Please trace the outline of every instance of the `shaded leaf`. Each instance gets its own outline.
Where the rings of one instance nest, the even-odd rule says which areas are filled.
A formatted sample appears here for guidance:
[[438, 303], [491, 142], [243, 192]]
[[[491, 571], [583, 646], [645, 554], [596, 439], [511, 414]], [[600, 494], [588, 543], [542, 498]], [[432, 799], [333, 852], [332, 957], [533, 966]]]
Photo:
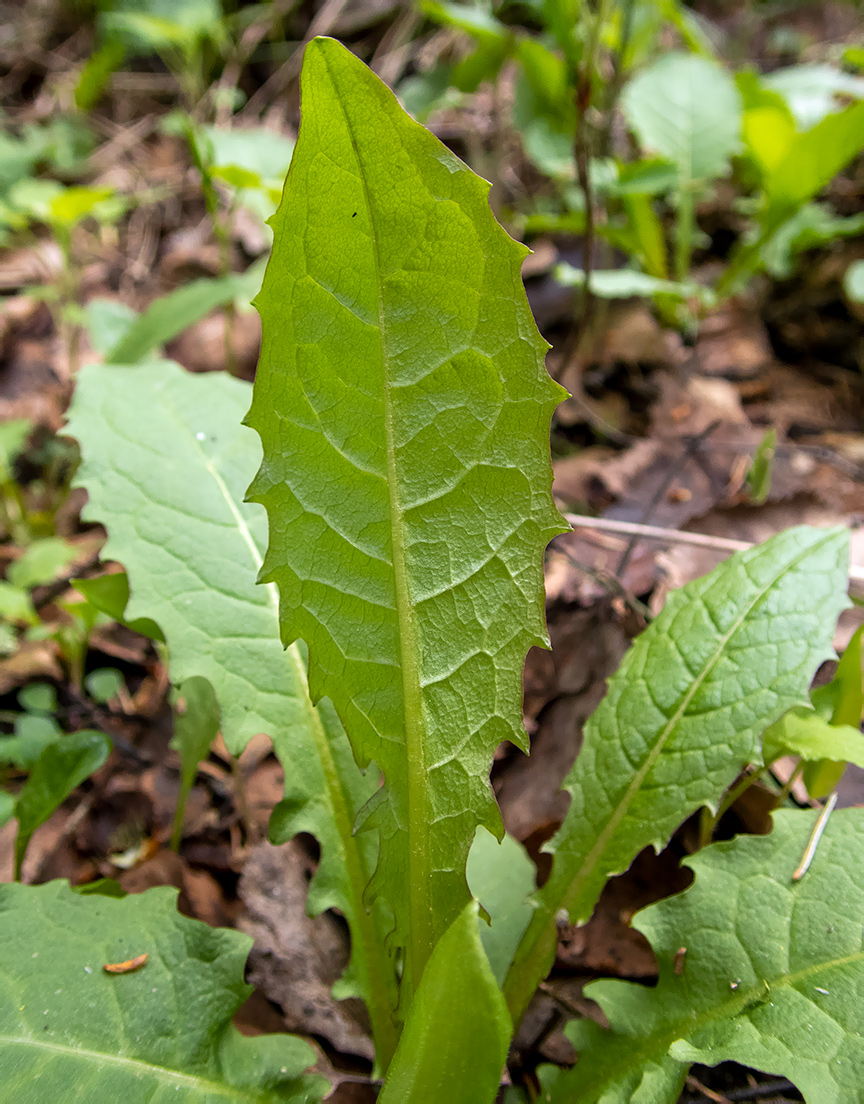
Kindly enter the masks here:
[[[553, 1104], [588, 1103], [627, 1104], [635, 1100], [671, 1104], [678, 1099], [689, 1064], [732, 1060], [792, 1080], [811, 1104], [852, 1104], [859, 1101], [864, 1072], [864, 1009], [858, 995], [864, 982], [862, 922], [864, 915], [864, 817], [861, 809], [845, 809], [832, 814], [808, 873], [797, 884], [791, 881], [814, 823], [810, 811], [785, 811], [775, 814], [774, 831], [767, 837], [742, 836], [730, 842], [715, 844], [685, 861], [697, 874], [694, 886], [637, 914], [633, 924], [648, 937], [658, 959], [659, 981], [654, 989], [617, 981], [599, 981], [586, 987], [586, 995], [598, 1001], [613, 1027], [610, 1032], [586, 1021], [567, 1030], [581, 1055], [570, 1073], [547, 1072], [545, 1099]], [[683, 972], [676, 974], [675, 959], [680, 947], [687, 947]]]
[[61, 736], [62, 732], [53, 718], [27, 714], [23, 714], [16, 718], [14, 735], [0, 737], [0, 763], [10, 763], [23, 771], [33, 766], [47, 747]]
[[47, 821], [78, 785], [103, 764], [112, 746], [107, 736], [97, 731], [83, 730], [50, 742], [35, 763], [28, 779], [17, 798], [15, 814], [18, 821], [18, 832], [15, 843], [15, 864], [16, 878], [20, 877], [21, 867], [28, 844], [35, 830]]
[[161, 630], [151, 618], [135, 618], [128, 620], [125, 615], [130, 593], [127, 573], [124, 571], [101, 575], [88, 579], [76, 579], [71, 581], [74, 588], [80, 592], [95, 609], [107, 615], [117, 622], [125, 625], [132, 630], [157, 641], [164, 642], [164, 637]]
[[[238, 755], [253, 735], [268, 733], [284, 767], [290, 816], [281, 823], [285, 832], [309, 831], [321, 843], [322, 861], [310, 886], [309, 907], [313, 913], [335, 906], [346, 916], [353, 932], [350, 986], [370, 1001], [383, 1054], [396, 1038], [385, 1009], [395, 1005], [395, 980], [378, 932], [378, 914], [369, 914], [360, 900], [375, 863], [376, 841], [373, 834], [352, 835], [357, 811], [378, 786], [374, 772], [361, 776], [333, 712], [312, 707], [306, 690], [304, 653], [296, 646], [284, 651], [279, 639], [276, 588], [255, 586], [266, 537], [266, 516], [261, 508], [242, 499], [261, 456], [256, 435], [239, 424], [251, 398], [250, 384], [223, 374], [191, 375], [169, 361], [135, 367], [85, 366], [80, 373], [68, 428], [79, 440], [83, 457], [78, 479], [90, 492], [83, 516], [105, 523], [110, 536], [103, 555], [125, 564], [132, 593], [126, 606], [122, 593], [101, 591], [105, 603], [122, 603], [123, 618], [131, 624], [143, 615], [159, 624], [169, 647], [171, 677], [176, 685], [196, 675], [211, 683], [220, 705], [222, 732], [228, 750]], [[77, 583], [84, 593], [92, 593], [92, 581]]]
[[[244, 982], [244, 964], [252, 940], [233, 930], [211, 928], [176, 912], [176, 890], [162, 887], [120, 899], [98, 894], [78, 895], [63, 881], [40, 886], [0, 885], [0, 914], [4, 935], [0, 945], [0, 1074], [7, 1099], [126, 1101], [174, 1101], [201, 1104], [236, 1101], [240, 1104], [301, 1104], [320, 1100], [327, 1083], [302, 1073], [316, 1058], [309, 1044], [284, 1034], [243, 1038], [231, 1024], [231, 1016], [252, 991]], [[147, 964], [136, 972], [110, 976], [102, 967], [147, 953]]]

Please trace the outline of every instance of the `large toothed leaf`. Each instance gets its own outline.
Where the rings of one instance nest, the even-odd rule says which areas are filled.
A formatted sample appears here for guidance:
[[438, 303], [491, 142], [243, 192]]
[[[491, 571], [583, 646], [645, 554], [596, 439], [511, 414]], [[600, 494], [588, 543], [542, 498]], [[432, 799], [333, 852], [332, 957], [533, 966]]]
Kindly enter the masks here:
[[807, 702], [808, 686], [820, 662], [833, 654], [832, 639], [837, 616], [847, 603], [848, 535], [844, 530], [798, 527], [777, 536], [762, 545], [735, 555], [708, 575], [671, 594], [664, 610], [633, 645], [610, 683], [607, 695], [586, 726], [583, 746], [564, 784], [572, 798], [563, 826], [548, 847], [555, 855], [552, 875], [538, 895], [538, 907], [514, 961], [506, 988], [512, 1010], [523, 1008], [554, 953], [556, 912], [564, 907], [574, 922], [588, 919], [607, 878], [626, 869], [637, 853], [648, 845], [662, 846], [678, 825], [701, 805], [715, 810], [723, 792], [747, 763], [760, 760], [760, 733], [788, 709]]
[[527, 647], [544, 641], [542, 549], [562, 524], [551, 503], [548, 429], [551, 412], [562, 393], [543, 370], [544, 345], [533, 324], [519, 276], [526, 250], [508, 238], [487, 207], [488, 186], [405, 113], [387, 88], [340, 44], [323, 38], [307, 46], [302, 85], [302, 123], [282, 205], [273, 219], [274, 249], [258, 304], [263, 324], [262, 355], [249, 422], [262, 436], [265, 461], [250, 493], [270, 514], [270, 541], [262, 577], [280, 587], [283, 641], [307, 640], [311, 693], [332, 698], [360, 761], [375, 760], [387, 777], [372, 816], [382, 830], [382, 860], [375, 880], [410, 927], [409, 973], [418, 974], [436, 941], [468, 900], [463, 866], [478, 823], [500, 834], [500, 819], [487, 779], [493, 747], [505, 738], [525, 746], [521, 722], [521, 669]]
[[[231, 1024], [231, 1016], [252, 991], [244, 981], [244, 965], [252, 940], [233, 930], [212, 928], [177, 913], [175, 889], [159, 888], [121, 899], [75, 893], [65, 881], [40, 886], [0, 885], [0, 1079], [4, 1101], [177, 1102], [181, 1104], [301, 1104], [321, 1100], [328, 1083], [303, 1073], [315, 1060], [314, 1050], [304, 1041], [287, 1035], [243, 1038]], [[145, 964], [127, 973], [108, 973], [102, 968], [144, 956]]]
[[686, 862], [696, 872], [695, 884], [682, 894], [645, 909], [633, 922], [649, 939], [658, 959], [659, 981], [654, 990], [613, 980], [587, 986], [585, 994], [599, 1001], [611, 1024], [611, 1032], [584, 1022], [570, 1029], [581, 1058], [572, 1072], [548, 1074], [544, 1099], [555, 1104], [629, 1104], [636, 1101], [675, 1104], [690, 1062], [712, 1065], [730, 1059], [792, 1080], [811, 1104], [858, 1104], [864, 1082], [864, 1006], [860, 997], [864, 981], [864, 816], [858, 808], [833, 813], [808, 871], [798, 883], [791, 881], [814, 823], [810, 811], [779, 812], [770, 837], [745, 837], [711, 846]]
[[[257, 436], [240, 424], [252, 397], [249, 384], [222, 374], [191, 375], [169, 361], [138, 367], [86, 366], [80, 374], [67, 430], [79, 439], [83, 458], [78, 480], [90, 493], [84, 517], [104, 523], [110, 536], [102, 556], [120, 561], [127, 569], [131, 594], [125, 620], [146, 617], [159, 624], [169, 647], [171, 678], [177, 685], [197, 675], [210, 681], [220, 702], [223, 734], [228, 748], [237, 754], [256, 732], [270, 735], [285, 769], [286, 795], [279, 826], [281, 838], [305, 830], [319, 838], [323, 862], [310, 888], [310, 910], [337, 906], [352, 926], [353, 974], [360, 991], [381, 1012], [394, 1004], [392, 972], [361, 897], [375, 864], [375, 835], [352, 836], [355, 813], [378, 785], [373, 773], [361, 776], [331, 707], [312, 708], [305, 683], [305, 661], [297, 646], [284, 651], [279, 638], [276, 588], [255, 585], [266, 538], [267, 519], [259, 505], [244, 503], [243, 494], [261, 458]], [[385, 1053], [395, 1045], [392, 1028], [380, 1023], [378, 1034]]]

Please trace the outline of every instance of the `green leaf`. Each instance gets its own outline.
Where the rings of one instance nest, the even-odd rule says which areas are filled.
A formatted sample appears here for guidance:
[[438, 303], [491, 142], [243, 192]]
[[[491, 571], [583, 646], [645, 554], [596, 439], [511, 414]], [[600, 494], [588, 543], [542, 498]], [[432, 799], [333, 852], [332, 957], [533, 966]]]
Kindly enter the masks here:
[[179, 688], [174, 703], [174, 734], [169, 746], [179, 753], [181, 761], [181, 783], [177, 802], [171, 846], [177, 851], [180, 843], [186, 803], [194, 783], [199, 763], [207, 756], [209, 749], [219, 730], [220, 714], [218, 701], [211, 685], [207, 680], [197, 675], [186, 679]]
[[33, 713], [51, 714], [57, 710], [57, 695], [55, 687], [51, 683], [37, 682], [21, 688], [18, 692], [18, 701], [24, 710]]
[[765, 433], [755, 453], [749, 470], [746, 477], [751, 501], [757, 504], [763, 503], [770, 492], [777, 439], [777, 430], [772, 426]]
[[203, 127], [201, 132], [211, 164], [219, 168], [233, 168], [244, 171], [258, 178], [258, 187], [261, 181], [274, 181], [281, 186], [290, 164], [294, 148], [294, 142], [285, 136], [269, 128], [259, 127], [246, 129], [219, 127]]
[[[763, 737], [763, 752], [766, 763], [770, 763], [784, 755], [796, 755], [808, 762], [817, 762], [821, 760], [840, 761], [843, 769], [848, 761], [864, 769], [864, 738], [858, 728], [847, 725], [834, 725], [825, 720], [814, 710], [795, 708], [767, 729]], [[825, 796], [824, 791], [811, 796]]]
[[786, 67], [769, 74], [762, 78], [764, 86], [781, 95], [788, 104], [799, 128], [806, 129], [818, 123], [828, 114], [837, 110], [839, 96], [860, 99], [864, 96], [864, 78], [853, 76], [832, 65], [823, 63], [811, 63]]
[[21, 867], [28, 844], [35, 830], [47, 821], [78, 785], [103, 764], [111, 748], [110, 740], [101, 732], [83, 730], [53, 741], [42, 751], [17, 799], [16, 814], [19, 826], [15, 844], [15, 879], [20, 878]]
[[164, 637], [161, 630], [152, 619], [146, 618], [127, 619], [125, 615], [130, 593], [128, 578], [126, 571], [105, 574], [88, 579], [80, 579], [72, 580], [72, 586], [81, 593], [94, 608], [134, 631], [157, 641], [164, 642]]
[[534, 889], [536, 868], [522, 845], [507, 833], [500, 842], [484, 828], [479, 827], [468, 857], [466, 875], [471, 893], [480, 903], [489, 918], [479, 920], [480, 938], [495, 979], [501, 985], [519, 942], [532, 915], [533, 907], [530, 899]]
[[14, 735], [0, 737], [0, 763], [8, 763], [22, 770], [27, 770], [35, 764], [47, 747], [62, 736], [62, 731], [52, 717], [37, 716], [25, 713], [16, 718]]
[[643, 147], [672, 161], [678, 167], [680, 187], [684, 189], [702, 185], [727, 172], [729, 158], [739, 147], [741, 124], [741, 106], [740, 95], [731, 77], [719, 64], [706, 58], [689, 54], [671, 53], [657, 61], [629, 82], [622, 96], [622, 110]]
[[802, 252], [824, 245], [829, 245], [841, 238], [856, 236], [864, 232], [864, 214], [842, 217], [836, 216], [827, 204], [806, 204], [790, 218], [783, 223], [761, 249], [761, 261], [766, 271], [775, 278], [786, 279], [794, 274], [796, 261]]
[[409, 1101], [446, 1102], [450, 1104], [492, 1104], [497, 1094], [512, 1028], [505, 1001], [489, 967], [478, 933], [478, 906], [474, 901], [468, 903], [441, 939], [430, 958], [412, 1007], [378, 1104], [405, 1104]]
[[[807, 761], [801, 776], [811, 797], [817, 799], [825, 797], [837, 786], [845, 771], [847, 761], [857, 763], [858, 750], [864, 741], [859, 729], [864, 711], [864, 666], [862, 662], [862, 635], [864, 628], [859, 627], [850, 640], [840, 660], [833, 680], [812, 692], [811, 697], [814, 706], [824, 720], [830, 718], [831, 727], [841, 726], [854, 732], [854, 737], [847, 731], [848, 748], [837, 754], [826, 751], [819, 762]], [[803, 759], [813, 758], [802, 753]]]
[[35, 541], [27, 548], [22, 556], [11, 564], [7, 571], [8, 581], [15, 587], [28, 589], [51, 582], [62, 573], [65, 568], [74, 561], [79, 552], [77, 547], [58, 537], [47, 537]]
[[107, 703], [125, 688], [125, 681], [119, 670], [110, 667], [96, 669], [89, 673], [85, 680], [85, 688], [92, 699], [100, 703]]
[[544, 345], [531, 318], [519, 272], [526, 250], [509, 239], [488, 210], [487, 185], [403, 111], [388, 88], [338, 42], [318, 38], [307, 47], [303, 76], [303, 118], [283, 202], [273, 219], [274, 250], [257, 304], [263, 323], [262, 354], [248, 421], [262, 436], [265, 460], [249, 493], [270, 515], [270, 542], [261, 578], [279, 585], [282, 639], [308, 642], [310, 693], [333, 701], [360, 763], [374, 760], [387, 777], [370, 806], [370, 822], [381, 829], [382, 847], [372, 893], [383, 893], [397, 917], [396, 944], [408, 947], [408, 989], [417, 984], [430, 951], [466, 904], [465, 861], [478, 823], [500, 835], [500, 817], [487, 777], [494, 746], [506, 738], [525, 748], [521, 719], [521, 671], [527, 647], [544, 643], [542, 549], [562, 524], [551, 502], [548, 433], [551, 411], [563, 394], [543, 368]]
[[716, 811], [720, 797], [746, 764], [760, 761], [759, 738], [764, 729], [792, 706], [808, 704], [807, 689], [819, 663], [833, 654], [832, 641], [837, 615], [847, 604], [848, 532], [799, 527], [778, 535], [762, 545], [731, 557], [708, 575], [671, 594], [663, 611], [634, 643], [610, 683], [606, 697], [586, 725], [582, 747], [564, 786], [572, 799], [562, 828], [547, 847], [555, 856], [551, 877], [537, 894], [538, 906], [516, 958], [506, 988], [511, 1010], [523, 1008], [554, 955], [556, 915], [564, 908], [576, 923], [587, 920], [608, 877], [624, 871], [638, 852], [650, 844], [659, 849], [682, 821], [702, 805]]
[[304, 655], [297, 646], [284, 651], [280, 642], [275, 588], [255, 586], [266, 540], [266, 517], [261, 507], [243, 502], [243, 494], [261, 458], [256, 435], [239, 424], [251, 398], [250, 384], [223, 374], [191, 375], [172, 363], [160, 362], [138, 367], [86, 366], [80, 371], [68, 429], [81, 442], [82, 462], [78, 478], [91, 497], [83, 516], [104, 523], [110, 535], [103, 556], [124, 563], [132, 593], [127, 606], [123, 594], [109, 596], [130, 624], [143, 615], [158, 623], [168, 644], [171, 678], [177, 686], [194, 675], [209, 680], [221, 706], [222, 733], [229, 751], [238, 755], [253, 734], [268, 733], [284, 767], [290, 816], [281, 821], [285, 833], [311, 832], [321, 844], [322, 858], [308, 895], [310, 912], [336, 907], [347, 917], [352, 933], [351, 986], [368, 1000], [383, 1063], [395, 1047], [395, 1031], [387, 1010], [395, 1005], [395, 980], [378, 929], [383, 923], [377, 911], [368, 914], [361, 897], [374, 867], [377, 844], [374, 834], [352, 835], [356, 813], [378, 786], [374, 771], [363, 777], [353, 762], [346, 739], [330, 709], [313, 710], [306, 688]]
[[7, 420], [0, 425], [0, 481], [5, 481], [12, 478], [13, 463], [24, 449], [35, 424], [28, 419], [20, 418]]
[[[639, 912], [633, 924], [648, 937], [657, 957], [660, 978], [655, 989], [616, 981], [599, 981], [587, 986], [584, 994], [600, 1002], [613, 1030], [584, 1021], [568, 1030], [581, 1056], [573, 1071], [553, 1073], [544, 1079], [550, 1104], [630, 1103], [675, 1104], [691, 1061], [712, 1065], [728, 1059], [792, 1080], [811, 1104], [851, 1104], [860, 1100], [864, 1071], [864, 1008], [858, 996], [864, 983], [862, 920], [864, 913], [864, 816], [859, 808], [834, 812], [821, 839], [811, 867], [799, 882], [791, 882], [814, 822], [811, 811], [786, 811], [775, 814], [773, 832], [767, 837], [742, 836], [731, 842], [715, 844], [684, 861], [695, 871], [696, 883], [683, 893]], [[674, 967], [681, 947], [686, 948], [682, 969]]]
[[184, 285], [172, 292], [156, 299], [129, 327], [120, 339], [105, 355], [106, 362], [113, 364], [134, 364], [140, 361], [152, 350], [165, 344], [191, 325], [218, 307], [231, 303], [238, 296], [238, 278], [233, 275], [214, 279], [200, 279]]
[[796, 136], [783, 157], [765, 179], [763, 187], [769, 204], [762, 221], [769, 224], [779, 217], [779, 212], [789, 213], [815, 197], [864, 147], [864, 102], [859, 102], [844, 110], [827, 116], [819, 123], [803, 133]]
[[124, 336], [139, 316], [137, 311], [120, 301], [106, 298], [96, 297], [88, 301], [84, 309], [84, 325], [93, 348], [103, 355], [107, 354]]
[[15, 810], [15, 799], [13, 795], [4, 790], [0, 790], [0, 829], [14, 816]]
[[35, 624], [38, 620], [33, 604], [28, 591], [5, 581], [0, 580], [0, 618], [13, 623], [26, 624]]
[[[80, 895], [64, 881], [38, 886], [0, 885], [3, 938], [0, 942], [0, 1080], [8, 1100], [176, 1101], [180, 1104], [303, 1104], [320, 1100], [327, 1083], [302, 1073], [316, 1058], [306, 1042], [285, 1034], [243, 1038], [231, 1024], [232, 1015], [252, 991], [244, 981], [244, 964], [252, 940], [236, 931], [212, 928], [176, 912], [176, 891], [165, 886], [119, 899], [97, 894]], [[146, 953], [147, 963], [135, 972], [111, 975], [102, 967], [125, 961]]]
[[[639, 297], [672, 296], [677, 299], [704, 298], [707, 289], [694, 283], [673, 281], [656, 277], [631, 269], [616, 269], [612, 270], [594, 270], [591, 274], [591, 290], [598, 298], [621, 299]], [[564, 286], [584, 287], [585, 277], [584, 270], [577, 269], [563, 261], [555, 269], [555, 279]]]

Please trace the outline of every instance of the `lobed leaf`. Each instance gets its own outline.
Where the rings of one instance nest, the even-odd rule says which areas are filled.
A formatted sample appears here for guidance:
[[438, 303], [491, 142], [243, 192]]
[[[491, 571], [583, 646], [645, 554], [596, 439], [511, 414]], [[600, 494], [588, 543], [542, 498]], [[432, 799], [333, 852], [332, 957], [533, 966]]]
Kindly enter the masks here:
[[556, 913], [565, 908], [574, 923], [587, 920], [608, 877], [624, 871], [638, 852], [650, 844], [659, 849], [683, 820], [703, 805], [715, 811], [720, 797], [745, 765], [760, 760], [759, 739], [764, 728], [793, 706], [807, 703], [808, 686], [819, 663], [833, 654], [832, 639], [837, 616], [847, 603], [848, 532], [799, 527], [779, 534], [761, 546], [736, 554], [709, 574], [671, 594], [663, 611], [633, 645], [610, 683], [606, 697], [586, 725], [582, 748], [563, 786], [572, 796], [565, 822], [548, 847], [555, 857], [551, 876], [537, 896], [538, 906], [515, 959], [506, 988], [511, 1011], [523, 1009], [554, 954]]
[[689, 890], [639, 912], [633, 924], [648, 937], [658, 959], [659, 979], [656, 989], [615, 981], [599, 981], [586, 987], [586, 994], [599, 1002], [613, 1030], [584, 1022], [567, 1030], [581, 1054], [573, 1071], [546, 1073], [543, 1099], [554, 1104], [647, 1101], [657, 1104], [675, 1104], [691, 1062], [713, 1065], [730, 1059], [792, 1080], [811, 1104], [858, 1104], [864, 1079], [864, 1006], [859, 998], [864, 981], [864, 879], [864, 817], [860, 808], [834, 812], [821, 839], [811, 867], [798, 883], [791, 880], [813, 826], [812, 812], [785, 811], [775, 814], [773, 833], [766, 837], [747, 836], [713, 845], [685, 861], [697, 875]]
[[270, 514], [270, 540], [262, 578], [279, 585], [282, 640], [308, 642], [310, 694], [332, 699], [360, 763], [375, 760], [387, 779], [371, 806], [369, 822], [381, 828], [382, 852], [374, 883], [399, 917], [395, 942], [410, 946], [407, 977], [415, 986], [431, 949], [469, 900], [463, 869], [478, 823], [501, 835], [500, 817], [487, 779], [492, 751], [504, 738], [526, 747], [521, 722], [521, 669], [528, 646], [544, 642], [542, 548], [562, 526], [550, 499], [549, 419], [562, 393], [543, 368], [544, 345], [531, 318], [519, 272], [526, 250], [509, 239], [487, 207], [488, 186], [403, 111], [385, 85], [336, 41], [319, 38], [307, 47], [302, 81], [303, 118], [282, 204], [273, 219], [274, 249], [258, 303], [263, 325], [262, 355], [248, 422], [261, 434], [265, 459], [249, 494]]
[[304, 656], [296, 646], [284, 653], [279, 637], [276, 588], [255, 586], [265, 540], [266, 519], [260, 507], [243, 502], [243, 493], [261, 458], [255, 435], [239, 424], [251, 397], [248, 383], [223, 375], [193, 376], [172, 363], [159, 362], [140, 367], [88, 366], [81, 370], [67, 428], [80, 441], [83, 458], [77, 481], [90, 492], [83, 516], [106, 523], [110, 535], [103, 555], [125, 564], [132, 593], [124, 615], [130, 623], [143, 616], [159, 624], [169, 648], [171, 678], [177, 685], [196, 675], [209, 681], [220, 703], [222, 735], [229, 750], [238, 755], [253, 734], [267, 732], [285, 769], [288, 815], [280, 823], [284, 836], [307, 830], [319, 840], [323, 857], [309, 894], [310, 912], [336, 906], [345, 913], [352, 930], [351, 988], [367, 999], [384, 1056], [396, 1045], [388, 1010], [395, 1005], [395, 981], [376, 929], [377, 916], [368, 914], [361, 899], [375, 863], [376, 843], [373, 835], [353, 836], [356, 812], [378, 785], [373, 773], [363, 777], [352, 760], [345, 737], [330, 709], [313, 709], [306, 689]]
[[[64, 881], [38, 886], [0, 885], [0, 1080], [6, 1100], [83, 1100], [192, 1104], [303, 1104], [320, 1101], [328, 1083], [302, 1073], [316, 1058], [306, 1042], [287, 1035], [243, 1038], [231, 1024], [231, 1016], [252, 991], [244, 981], [244, 965], [252, 940], [233, 930], [211, 928], [176, 912], [176, 890], [162, 887], [120, 899], [99, 894], [78, 895]], [[102, 968], [146, 954], [146, 964], [134, 972], [109, 974]]]

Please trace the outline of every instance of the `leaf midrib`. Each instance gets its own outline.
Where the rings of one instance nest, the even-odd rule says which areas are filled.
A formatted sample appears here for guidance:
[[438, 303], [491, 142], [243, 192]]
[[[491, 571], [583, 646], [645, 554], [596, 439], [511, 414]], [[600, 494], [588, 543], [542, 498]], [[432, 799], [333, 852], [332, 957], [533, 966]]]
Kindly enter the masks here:
[[689, 705], [724, 653], [729, 643], [758, 604], [783, 576], [790, 572], [805, 558], [813, 554], [835, 537], [833, 533], [801, 551], [794, 559], [783, 565], [759, 591], [720, 640], [710, 659], [685, 693], [675, 711], [668, 720], [639, 770], [635, 773], [629, 786], [602, 830], [571, 883], [571, 889], [561, 899], [561, 905], [566, 908], [577, 899], [583, 883], [595, 868], [616, 830], [628, 812], [634, 798], [641, 789], [645, 779], [657, 761]]
[[[627, 1058], [623, 1064], [623, 1073], [630, 1069], [637, 1073], [651, 1057], [666, 1056], [672, 1044], [678, 1040], [689, 1041], [706, 1028], [717, 1022], [744, 1014], [748, 1007], [769, 1000], [772, 989], [789, 989], [811, 976], [856, 963], [864, 963], [864, 949], [852, 954], [818, 963], [781, 976], [775, 980], [761, 980], [746, 990], [736, 990], [733, 997], [708, 1009], [696, 1018], [683, 1015], [673, 1021], [666, 1021], [661, 1031], [649, 1036], [642, 1047], [627, 1050]], [[588, 1083], [588, 1089], [594, 1094], [590, 1100], [595, 1100], [607, 1083], [608, 1079]], [[564, 1104], [570, 1097], [560, 1097], [553, 1092], [550, 1104]], [[614, 1075], [620, 1079], [622, 1072], [621, 1063], [614, 1067]], [[560, 1085], [566, 1092], [566, 1076]]]
[[65, 1045], [31, 1037], [0, 1034], [0, 1045], [6, 1044], [10, 1047], [30, 1047], [37, 1050], [94, 1063], [102, 1067], [109, 1065], [132, 1071], [138, 1076], [146, 1072], [161, 1081], [178, 1083], [192, 1090], [209, 1092], [235, 1101], [247, 1101], [251, 1104], [258, 1104], [271, 1098], [269, 1094], [263, 1095], [256, 1091], [229, 1085], [178, 1071], [166, 1066], [158, 1066], [140, 1059], [128, 1058], [109, 1052], [92, 1050], [91, 1048]]
[[358, 144], [338, 83], [324, 51], [323, 59], [334, 89], [354, 157], [371, 227], [370, 241], [375, 267], [379, 341], [382, 355], [385, 440], [391, 540], [396, 609], [399, 637], [404, 712], [408, 853], [409, 869], [406, 873], [409, 901], [410, 929], [408, 986], [416, 988], [433, 947], [434, 939], [429, 902], [430, 877], [429, 818], [430, 812], [426, 798], [427, 780], [419, 654], [409, 587], [404, 534], [404, 513], [398, 492], [391, 389], [391, 371], [383, 295], [382, 269], [372, 203], [364, 173]]

